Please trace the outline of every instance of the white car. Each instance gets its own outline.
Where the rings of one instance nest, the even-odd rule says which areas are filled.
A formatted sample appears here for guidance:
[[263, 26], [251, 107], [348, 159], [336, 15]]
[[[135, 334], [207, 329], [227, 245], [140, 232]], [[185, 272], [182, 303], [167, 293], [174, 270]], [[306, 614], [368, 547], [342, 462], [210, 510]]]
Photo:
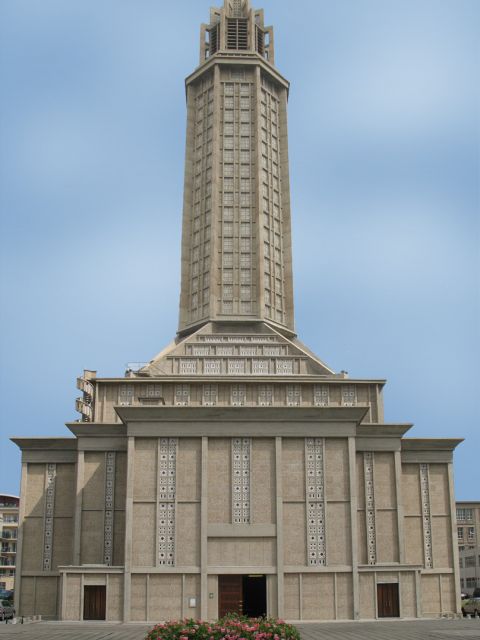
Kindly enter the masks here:
[[4, 621], [10, 618], [13, 619], [15, 616], [15, 610], [10, 601], [6, 600], [0, 600], [0, 621]]

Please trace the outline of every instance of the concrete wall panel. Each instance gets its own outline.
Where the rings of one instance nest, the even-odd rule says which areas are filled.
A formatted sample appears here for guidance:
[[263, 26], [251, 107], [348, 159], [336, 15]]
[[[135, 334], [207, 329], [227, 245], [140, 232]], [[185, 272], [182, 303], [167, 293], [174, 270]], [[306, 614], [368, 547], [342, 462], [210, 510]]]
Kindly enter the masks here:
[[56, 469], [55, 505], [54, 513], [56, 517], [66, 518], [73, 517], [75, 502], [75, 490], [76, 468], [74, 464], [57, 464]]
[[405, 546], [406, 560], [407, 564], [420, 565], [424, 564], [423, 528], [422, 520], [420, 517], [410, 517], [404, 519], [404, 524], [405, 538], [407, 542]]
[[35, 615], [40, 615], [44, 618], [53, 619], [57, 616], [57, 593], [58, 577], [36, 577]]
[[429, 481], [431, 511], [432, 515], [448, 515], [450, 511], [450, 495], [448, 483], [448, 468], [446, 464], [429, 464]]
[[147, 617], [146, 604], [147, 606], [147, 575], [143, 574], [132, 574], [131, 579], [131, 605], [130, 618], [132, 622], [146, 621]]
[[39, 517], [43, 516], [45, 503], [45, 482], [46, 464], [28, 464], [27, 473], [27, 486], [25, 512], [25, 517], [32, 516]]
[[150, 567], [155, 566], [155, 541], [156, 537], [155, 526], [155, 503], [134, 503], [133, 508], [133, 548], [132, 559], [134, 567]]
[[62, 617], [66, 620], [75, 621], [79, 621], [81, 618], [81, 575], [75, 574], [67, 574], [66, 595], [65, 610]]
[[134, 500], [138, 501], [151, 499], [156, 496], [157, 478], [157, 457], [158, 439], [148, 438], [135, 438], [135, 445], [134, 476]]
[[34, 615], [35, 611], [35, 577], [22, 577], [21, 584], [21, 596], [20, 603], [21, 601], [20, 609], [19, 613], [24, 616]]
[[405, 515], [421, 515], [422, 511], [421, 502], [421, 496], [419, 474], [419, 464], [402, 464], [402, 494], [403, 498]]
[[398, 533], [397, 511], [376, 511], [376, 531], [377, 553], [377, 563], [383, 563], [399, 562]]
[[23, 529], [24, 540], [22, 550], [22, 571], [40, 571], [43, 569], [42, 565], [44, 538], [44, 523], [43, 518], [28, 518], [24, 520]]
[[191, 504], [185, 503], [179, 503], [177, 506], [177, 516], [176, 525], [177, 529], [176, 542], [176, 566], [199, 566], [200, 562], [200, 504], [196, 503]]
[[348, 441], [345, 439], [326, 438], [325, 444], [326, 500], [345, 500], [349, 499], [349, 471], [348, 448]]
[[423, 616], [427, 616], [431, 615], [438, 616], [441, 612], [439, 576], [438, 575], [422, 575], [421, 580], [421, 592], [422, 612]]
[[394, 454], [389, 452], [375, 452], [374, 457], [375, 494], [376, 509], [391, 509], [396, 507], [396, 494], [395, 477]]
[[105, 501], [105, 452], [85, 452], [85, 459], [84, 483], [83, 496], [83, 510], [103, 510]]
[[286, 574], [284, 578], [284, 606], [285, 618], [288, 620], [300, 620], [300, 605], [299, 574]]
[[453, 568], [453, 550], [450, 519], [446, 517], [439, 517], [432, 517], [433, 560], [434, 568]]
[[282, 462], [283, 484], [283, 496], [285, 500], [305, 500], [305, 439], [296, 439], [284, 438], [282, 442]]
[[199, 500], [201, 496], [201, 438], [193, 439], [181, 438], [179, 440], [177, 460], [177, 500]]
[[334, 582], [334, 578], [333, 574], [325, 574], [303, 574], [302, 581], [303, 605], [303, 620], [331, 620], [335, 619]]
[[415, 574], [413, 573], [402, 573], [400, 581], [401, 605], [401, 616], [407, 618], [413, 618], [417, 616], [416, 605], [416, 591]]
[[231, 439], [223, 438], [210, 438], [208, 452], [208, 521], [212, 524], [226, 524], [231, 523], [232, 519], [231, 488]]
[[81, 564], [103, 564], [104, 540], [104, 516], [103, 511], [83, 511], [82, 516], [81, 554]]
[[306, 541], [306, 510], [305, 503], [284, 503], [283, 510], [284, 544], [284, 561], [285, 565], [296, 566], [305, 566], [307, 562]]
[[360, 613], [360, 619], [375, 619], [376, 613], [376, 596], [375, 577], [374, 573], [361, 573], [359, 577]]
[[271, 566], [275, 565], [276, 559], [276, 549], [275, 540], [270, 538], [233, 538], [229, 539], [211, 538], [208, 543], [208, 554], [209, 564], [215, 566], [236, 566], [240, 567], [249, 566]]
[[350, 503], [327, 503], [326, 527], [327, 551], [327, 561], [329, 565], [351, 565], [351, 534], [350, 507]]
[[107, 600], [107, 617], [108, 621], [121, 621], [123, 618], [123, 599], [124, 577], [123, 575], [115, 574], [110, 574], [108, 577]]
[[154, 574], [149, 576], [149, 616], [150, 620], [160, 621], [171, 619], [180, 619], [182, 615], [181, 602], [182, 604], [182, 579], [181, 575], [164, 575]]
[[251, 500], [252, 518], [251, 520], [253, 524], [273, 524], [276, 520], [275, 467], [275, 441], [271, 439], [256, 438], [252, 440], [251, 465]]
[[352, 575], [347, 573], [337, 574], [337, 619], [342, 620], [349, 620], [353, 619], [353, 586]]

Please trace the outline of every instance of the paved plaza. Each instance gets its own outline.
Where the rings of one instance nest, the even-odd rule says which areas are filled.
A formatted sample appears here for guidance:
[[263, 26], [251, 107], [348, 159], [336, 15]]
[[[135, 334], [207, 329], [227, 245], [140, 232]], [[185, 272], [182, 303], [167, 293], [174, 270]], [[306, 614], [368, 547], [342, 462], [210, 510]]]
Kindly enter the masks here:
[[[475, 620], [456, 620], [380, 622], [302, 624], [297, 626], [301, 630], [302, 640], [462, 640], [480, 640], [480, 619]], [[37, 640], [143, 640], [149, 627], [148, 625], [99, 624], [95, 623], [35, 623], [27, 625], [0, 624], [0, 639]]]

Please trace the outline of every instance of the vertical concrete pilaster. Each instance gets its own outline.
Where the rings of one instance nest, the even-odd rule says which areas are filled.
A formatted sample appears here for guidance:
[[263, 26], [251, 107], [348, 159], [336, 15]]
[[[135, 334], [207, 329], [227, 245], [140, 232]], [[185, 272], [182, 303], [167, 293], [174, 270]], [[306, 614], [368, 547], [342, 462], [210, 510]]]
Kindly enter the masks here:
[[276, 517], [277, 549], [277, 595], [278, 601], [277, 610], [279, 619], [284, 617], [284, 551], [283, 528], [283, 493], [282, 470], [282, 437], [275, 437], [275, 463], [276, 485]]
[[131, 580], [132, 558], [133, 512], [134, 471], [135, 438], [129, 435], [128, 439], [127, 458], [126, 500], [125, 509], [125, 540], [124, 569], [124, 607], [123, 618], [124, 622], [130, 622], [131, 602]]
[[350, 508], [351, 526], [351, 547], [352, 569], [353, 612], [353, 619], [358, 620], [360, 616], [359, 603], [359, 584], [358, 561], [358, 545], [357, 516], [358, 502], [356, 482], [356, 451], [355, 436], [348, 437], [349, 463]]
[[22, 604], [20, 599], [21, 591], [22, 567], [23, 534], [25, 515], [26, 496], [27, 488], [27, 463], [22, 462], [21, 473], [21, 486], [20, 493], [19, 516], [17, 539], [16, 567], [15, 576], [14, 605], [16, 611], [20, 613]]
[[451, 543], [453, 547], [453, 562], [454, 582], [456, 609], [456, 613], [461, 613], [461, 595], [460, 580], [459, 557], [459, 553], [457, 541], [456, 516], [456, 508], [454, 488], [453, 461], [448, 464], [449, 505], [450, 511], [451, 533]]
[[200, 614], [202, 619], [207, 619], [208, 615], [208, 574], [207, 570], [208, 562], [208, 437], [202, 437], [202, 452], [201, 481], [201, 514], [200, 537], [201, 584], [201, 612]]
[[73, 552], [73, 566], [79, 566], [81, 562], [81, 543], [82, 521], [83, 494], [84, 482], [85, 456], [84, 451], [78, 451], [77, 454], [76, 479], [75, 498], [74, 527]]
[[401, 483], [402, 470], [401, 461], [401, 455], [400, 451], [394, 453], [395, 478], [396, 488], [397, 510], [398, 545], [399, 551], [398, 560], [400, 564], [405, 564], [405, 550], [404, 527], [404, 513], [402, 492]]

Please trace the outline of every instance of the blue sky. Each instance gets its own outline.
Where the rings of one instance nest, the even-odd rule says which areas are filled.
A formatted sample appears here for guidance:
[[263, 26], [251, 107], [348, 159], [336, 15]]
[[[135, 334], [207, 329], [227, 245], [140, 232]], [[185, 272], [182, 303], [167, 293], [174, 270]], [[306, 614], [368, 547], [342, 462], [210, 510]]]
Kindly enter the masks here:
[[[347, 369], [354, 377], [386, 377], [386, 421], [415, 422], [414, 437], [465, 437], [454, 458], [458, 499], [480, 499], [479, 278], [479, 46], [480, 2], [468, 0], [265, 0], [266, 21], [275, 25], [277, 66], [292, 83], [289, 112], [296, 321], [299, 337], [335, 370]], [[1, 257], [0, 490], [13, 493], [19, 489], [20, 455], [8, 438], [13, 435], [68, 435], [63, 423], [74, 419], [75, 378], [85, 368], [97, 369], [100, 376], [123, 375], [126, 362], [148, 360], [170, 341], [177, 327], [185, 125], [184, 78], [197, 65], [199, 25], [208, 18], [209, 3], [197, 0], [169, 3], [150, 0], [6, 0], [0, 4], [0, 159]]]

